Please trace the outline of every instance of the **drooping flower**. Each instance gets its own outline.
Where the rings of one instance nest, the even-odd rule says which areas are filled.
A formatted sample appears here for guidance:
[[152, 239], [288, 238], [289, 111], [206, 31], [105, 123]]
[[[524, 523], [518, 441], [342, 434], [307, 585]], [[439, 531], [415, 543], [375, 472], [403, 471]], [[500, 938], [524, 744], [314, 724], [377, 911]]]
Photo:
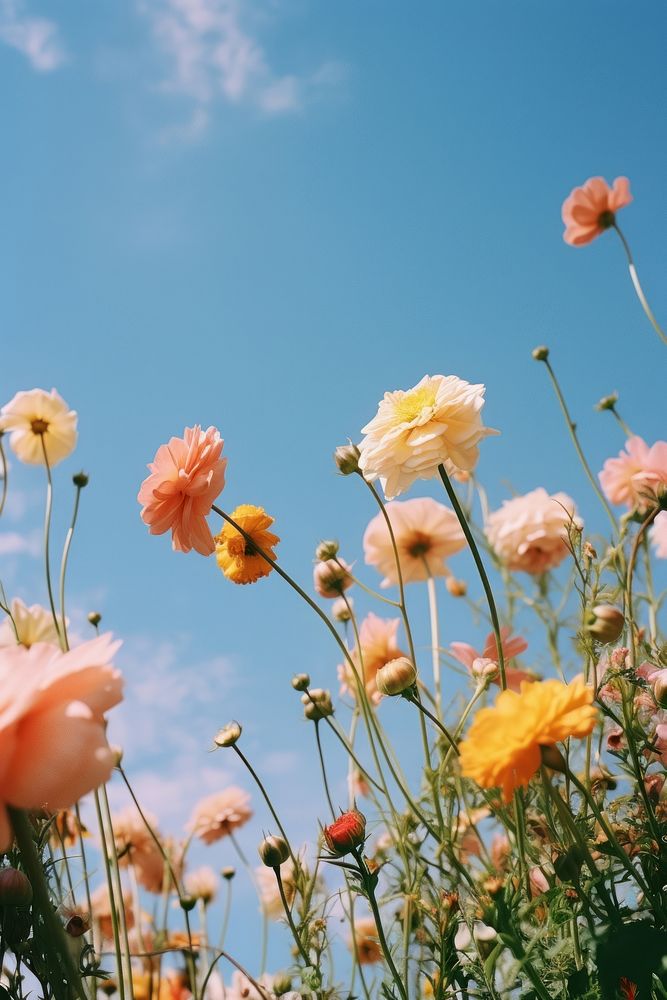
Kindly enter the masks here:
[[[519, 636], [512, 637], [510, 627], [502, 626], [500, 630], [502, 648], [505, 665], [507, 688], [518, 691], [522, 681], [531, 681], [537, 679], [533, 673], [512, 666], [511, 660], [525, 651], [528, 646], [527, 641]], [[486, 660], [498, 664], [498, 649], [494, 633], [488, 633], [483, 650], [479, 652], [467, 643], [455, 641], [450, 644], [449, 650], [452, 656], [465, 667], [472, 674], [475, 660]], [[493, 677], [493, 683], [500, 684], [500, 677], [497, 675]]]
[[0, 646], [12, 646], [18, 643], [27, 648], [39, 642], [50, 643], [54, 645], [59, 645], [59, 638], [51, 611], [37, 604], [28, 607], [20, 598], [12, 599], [10, 609], [14, 627], [8, 617], [0, 626]]
[[203, 798], [195, 807], [189, 825], [194, 835], [209, 845], [228, 835], [246, 823], [253, 815], [250, 805], [250, 795], [238, 786], [231, 786], [226, 789]]
[[272, 569], [271, 564], [258, 553], [256, 546], [265, 551], [271, 558], [275, 559], [274, 548], [280, 540], [278, 536], [268, 530], [275, 520], [265, 512], [263, 508], [248, 504], [244, 504], [237, 507], [230, 516], [253, 540], [249, 541], [234, 527], [225, 521], [221, 532], [215, 539], [215, 551], [218, 564], [227, 579], [236, 584], [254, 583], [261, 578], [268, 576]]
[[487, 536], [498, 558], [511, 570], [518, 570], [534, 574], [540, 574], [559, 565], [568, 554], [568, 531], [573, 527], [580, 528], [583, 522], [577, 517], [575, 503], [562, 491], [551, 496], [541, 487], [526, 494], [504, 501], [501, 508], [489, 515], [485, 528]]
[[377, 414], [361, 431], [365, 436], [359, 445], [359, 466], [367, 481], [379, 479], [387, 499], [392, 499], [406, 491], [415, 480], [432, 478], [438, 474], [438, 465], [443, 464], [450, 470], [472, 471], [477, 464], [479, 442], [494, 431], [484, 426], [481, 417], [485, 387], [479, 384], [471, 384], [455, 376], [427, 375], [412, 390], [387, 392], [380, 402]]
[[213, 869], [207, 866], [203, 866], [188, 873], [185, 879], [185, 888], [188, 895], [195, 899], [200, 899], [207, 905], [212, 902], [217, 893], [219, 879]]
[[522, 684], [520, 692], [507, 690], [500, 693], [494, 705], [477, 712], [467, 736], [460, 745], [462, 773], [484, 788], [501, 788], [505, 802], [510, 802], [514, 789], [527, 785], [541, 764], [541, 747], [549, 747], [571, 736], [580, 738], [592, 732], [597, 718], [596, 710], [592, 704], [594, 692], [579, 676], [568, 685], [554, 679]]
[[29, 391], [20, 391], [0, 411], [0, 430], [9, 434], [10, 447], [20, 461], [35, 465], [45, 465], [45, 450], [49, 465], [53, 467], [65, 458], [74, 450], [77, 440], [77, 415], [53, 388], [50, 393], [42, 389], [34, 389]]
[[319, 561], [315, 564], [313, 575], [314, 586], [317, 593], [325, 599], [335, 599], [340, 598], [343, 592], [353, 585], [354, 581], [351, 572], [351, 566], [342, 558]]
[[616, 178], [611, 188], [603, 177], [593, 177], [586, 181], [584, 185], [574, 188], [562, 206], [562, 218], [566, 228], [562, 238], [569, 244], [575, 246], [587, 244], [607, 229], [614, 225], [616, 212], [632, 202], [628, 178], [622, 177]]
[[[392, 501], [385, 506], [392, 527], [399, 556], [402, 575], [404, 583], [423, 581], [430, 576], [449, 576], [445, 560], [466, 546], [465, 538], [455, 513], [444, 505], [431, 498], [417, 498], [405, 501]], [[381, 511], [370, 521], [363, 538], [364, 557], [367, 564], [375, 566], [384, 577], [380, 586], [385, 588], [398, 582], [395, 554], [390, 535], [383, 515]]]
[[374, 919], [370, 917], [355, 919], [352, 929], [352, 935], [349, 939], [349, 947], [355, 954], [360, 965], [372, 964], [383, 960], [383, 953], [379, 940], [377, 928]]
[[599, 476], [602, 488], [608, 500], [614, 504], [625, 504], [631, 509], [635, 508], [640, 512], [645, 512], [655, 505], [658, 498], [667, 488], [667, 442], [659, 441], [649, 447], [643, 439], [634, 435], [626, 441], [625, 449], [615, 458], [607, 459]]
[[[375, 703], [379, 702], [381, 697], [376, 684], [377, 671], [388, 662], [406, 654], [397, 645], [397, 636], [400, 619], [383, 619], [370, 612], [360, 625], [359, 631], [360, 649], [355, 647], [350, 656], [356, 667], [357, 675], [364, 685], [368, 698]], [[338, 667], [338, 675], [341, 682], [341, 693], [348, 693], [357, 698], [357, 682], [351, 665], [346, 661]]]
[[[163, 889], [165, 874], [165, 864], [163, 855], [136, 807], [131, 806], [111, 816], [116, 851], [120, 867], [133, 867], [138, 883], [151, 893], [160, 893]], [[144, 814], [155, 834], [159, 837], [156, 818], [144, 810]]]
[[660, 558], [667, 559], [667, 511], [660, 511], [655, 518], [650, 533], [651, 541], [654, 547], [656, 555]]
[[209, 556], [214, 550], [213, 538], [206, 519], [215, 500], [224, 487], [227, 459], [221, 457], [224, 442], [216, 428], [210, 426], [205, 432], [197, 425], [191, 428], [185, 428], [183, 438], [172, 437], [168, 443], [160, 446], [152, 463], [148, 465], [151, 474], [143, 481], [138, 496], [139, 503], [143, 505], [141, 515], [151, 534], [158, 535], [171, 529], [173, 550], [187, 552], [193, 548], [202, 555]]
[[11, 844], [11, 833], [5, 805], [34, 810], [45, 808], [53, 811], [73, 805], [79, 798], [108, 780], [115, 762], [115, 756], [106, 739], [104, 714], [122, 699], [122, 678], [111, 662], [119, 644], [105, 634], [64, 653], [51, 644], [39, 643], [28, 649], [20, 645], [0, 648], [0, 852]]

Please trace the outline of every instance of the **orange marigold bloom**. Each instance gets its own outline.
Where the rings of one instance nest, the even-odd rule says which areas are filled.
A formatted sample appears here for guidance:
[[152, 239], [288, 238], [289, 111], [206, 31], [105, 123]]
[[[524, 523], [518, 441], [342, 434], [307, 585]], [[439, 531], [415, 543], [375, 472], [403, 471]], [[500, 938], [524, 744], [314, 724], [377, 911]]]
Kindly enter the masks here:
[[275, 555], [274, 547], [280, 541], [279, 537], [268, 530], [275, 520], [265, 512], [263, 508], [248, 504], [244, 504], [237, 507], [230, 516], [243, 529], [251, 536], [252, 542], [247, 540], [236, 528], [226, 522], [220, 534], [215, 538], [217, 562], [224, 575], [235, 584], [253, 583], [271, 573], [272, 567], [257, 551], [256, 546], [262, 549], [273, 559]]
[[352, 936], [349, 940], [350, 949], [356, 953], [358, 962], [362, 965], [371, 964], [382, 961], [383, 953], [379, 941], [376, 924], [373, 918], [361, 918], [354, 921]]
[[569, 684], [552, 679], [541, 682], [522, 682], [520, 693], [506, 689], [498, 697], [494, 706], [481, 709], [475, 717], [466, 739], [462, 742], [460, 760], [462, 772], [485, 788], [501, 787], [505, 802], [510, 802], [515, 788], [526, 786], [541, 764], [541, 746], [550, 746], [571, 736], [582, 737], [591, 734], [598, 714], [592, 704], [594, 692], [579, 676]]
[[629, 204], [632, 200], [628, 179], [624, 177], [616, 178], [611, 188], [603, 177], [593, 177], [586, 181], [584, 185], [573, 190], [562, 206], [562, 218], [566, 228], [562, 238], [569, 244], [575, 246], [587, 244], [615, 223], [615, 214], [617, 210]]

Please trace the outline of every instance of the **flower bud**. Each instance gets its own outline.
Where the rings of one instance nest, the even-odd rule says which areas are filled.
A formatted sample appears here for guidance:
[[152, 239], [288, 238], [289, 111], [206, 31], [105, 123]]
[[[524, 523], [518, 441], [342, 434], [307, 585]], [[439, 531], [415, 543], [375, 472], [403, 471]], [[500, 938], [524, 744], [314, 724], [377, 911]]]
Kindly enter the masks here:
[[549, 348], [543, 345], [533, 348], [532, 355], [533, 359], [537, 361], [547, 361], [549, 354]]
[[337, 598], [354, 583], [349, 571], [351, 567], [342, 560], [331, 559], [316, 564], [314, 571], [314, 585], [317, 592], [322, 598]]
[[665, 778], [662, 774], [654, 773], [644, 778], [644, 786], [648, 795], [650, 800], [654, 803], [658, 803], [665, 782]]
[[289, 859], [289, 849], [287, 843], [282, 837], [272, 836], [268, 836], [259, 844], [258, 851], [260, 858], [265, 866], [272, 868], [278, 868]]
[[76, 487], [80, 489], [84, 488], [88, 485], [89, 481], [89, 476], [82, 471], [73, 476], [73, 483]]
[[187, 912], [193, 910], [196, 905], [196, 898], [190, 895], [184, 895], [180, 897], [179, 902], [182, 909]]
[[593, 608], [587, 626], [587, 631], [598, 641], [605, 644], [616, 641], [622, 634], [625, 624], [625, 620], [621, 611], [613, 606], [606, 604], [600, 604]]
[[617, 391], [610, 394], [600, 399], [598, 403], [596, 404], [595, 409], [599, 411], [604, 411], [606, 410], [613, 411], [619, 398]]
[[282, 971], [274, 976], [271, 989], [276, 996], [281, 996], [291, 991], [292, 989], [292, 980], [288, 973]]
[[332, 617], [343, 624], [351, 620], [352, 614], [351, 610], [354, 602], [349, 598], [346, 600], [341, 597], [335, 600], [332, 606], [331, 611]]
[[334, 451], [334, 460], [340, 473], [345, 476], [360, 472], [358, 461], [360, 457], [360, 452], [357, 446], [350, 442], [348, 445], [340, 446]]
[[213, 740], [217, 748], [224, 748], [234, 746], [239, 739], [242, 733], [242, 726], [236, 721], [231, 721], [219, 730]]
[[591, 542], [587, 540], [584, 544], [583, 551], [584, 556], [588, 559], [593, 560], [597, 559], [598, 554]]
[[355, 849], [363, 846], [366, 834], [366, 820], [364, 815], [355, 809], [344, 813], [329, 826], [324, 827], [323, 834], [326, 844], [331, 853], [340, 857]]
[[662, 708], [667, 708], [667, 669], [663, 669], [658, 671], [653, 681], [653, 693], [657, 704]]
[[540, 745], [540, 751], [542, 764], [549, 769], [563, 774], [567, 773], [567, 765], [565, 760], [559, 749], [554, 745]]
[[393, 696], [399, 695], [413, 687], [416, 681], [417, 675], [415, 667], [407, 657], [399, 657], [389, 661], [376, 672], [376, 685], [379, 692], [384, 695]]
[[293, 688], [298, 691], [305, 691], [310, 685], [311, 680], [309, 675], [306, 673], [301, 673], [293, 676], [291, 684]]
[[485, 657], [476, 657], [471, 666], [471, 673], [474, 678], [478, 680], [494, 680], [499, 674], [499, 666], [497, 662], [492, 659]]
[[230, 881], [233, 879], [236, 873], [236, 869], [232, 866], [226, 866], [222, 868], [220, 873], [223, 879]]
[[102, 617], [99, 612], [91, 612], [87, 615], [87, 619], [92, 626], [97, 627], [101, 621]]
[[77, 913], [70, 915], [65, 925], [65, 930], [68, 935], [73, 938], [78, 938], [84, 935], [90, 928], [90, 920], [87, 914]]
[[467, 585], [465, 581], [456, 578], [452, 576], [446, 578], [445, 585], [449, 594], [454, 597], [464, 597], [467, 592]]
[[334, 710], [330, 693], [328, 690], [316, 688], [303, 693], [301, 699], [304, 706], [304, 714], [307, 719], [316, 722], [334, 714]]
[[113, 766], [116, 768], [120, 767], [123, 757], [123, 749], [118, 745], [109, 745], [113, 755]]
[[316, 549], [315, 556], [318, 561], [325, 561], [335, 559], [339, 551], [339, 543], [335, 540], [327, 540], [320, 542]]
[[12, 867], [5, 867], [0, 870], [0, 906], [27, 906], [32, 902], [33, 894], [31, 883], [25, 873]]

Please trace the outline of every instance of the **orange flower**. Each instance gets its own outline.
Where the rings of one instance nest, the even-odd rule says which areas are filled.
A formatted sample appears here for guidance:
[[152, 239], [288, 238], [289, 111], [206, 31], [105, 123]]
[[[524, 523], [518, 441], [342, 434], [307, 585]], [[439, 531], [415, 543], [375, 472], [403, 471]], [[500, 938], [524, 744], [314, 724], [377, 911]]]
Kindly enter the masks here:
[[337, 856], [342, 856], [359, 847], [363, 846], [366, 835], [366, 820], [364, 815], [355, 809], [344, 813], [330, 825], [323, 828], [323, 836], [330, 851]]
[[353, 927], [353, 936], [350, 940], [350, 948], [356, 953], [359, 964], [372, 964], [383, 960], [383, 955], [378, 936], [377, 928], [375, 922], [371, 917], [355, 920]]
[[584, 185], [573, 190], [562, 206], [562, 218], [566, 227], [563, 238], [569, 245], [578, 246], [586, 244], [615, 224], [615, 214], [617, 210], [629, 204], [632, 200], [628, 179], [624, 177], [616, 178], [612, 187], [601, 177], [592, 177]]
[[460, 761], [463, 775], [473, 778], [482, 788], [502, 787], [505, 802], [509, 802], [515, 788], [526, 786], [541, 764], [541, 746], [550, 746], [571, 736], [584, 737], [594, 729], [597, 713], [592, 704], [594, 692], [579, 676], [568, 685], [553, 679], [541, 682], [523, 682], [519, 693], [509, 690], [502, 691], [493, 707], [484, 708], [477, 713], [467, 737], [461, 745]]
[[[138, 883], [150, 892], [159, 893], [163, 890], [165, 867], [163, 855], [138, 811], [135, 807], [131, 806], [121, 812], [113, 815], [112, 822], [115, 847], [121, 867], [133, 866]], [[149, 813], [143, 813], [158, 837], [157, 820]]]
[[279, 537], [268, 530], [275, 520], [265, 512], [263, 508], [248, 504], [244, 504], [237, 507], [230, 516], [253, 540], [249, 541], [235, 528], [226, 521], [220, 534], [215, 538], [217, 562], [224, 575], [232, 582], [238, 584], [254, 583], [261, 578], [268, 576], [273, 567], [257, 551], [255, 545], [262, 549], [274, 560], [275, 556], [274, 546], [280, 541]]

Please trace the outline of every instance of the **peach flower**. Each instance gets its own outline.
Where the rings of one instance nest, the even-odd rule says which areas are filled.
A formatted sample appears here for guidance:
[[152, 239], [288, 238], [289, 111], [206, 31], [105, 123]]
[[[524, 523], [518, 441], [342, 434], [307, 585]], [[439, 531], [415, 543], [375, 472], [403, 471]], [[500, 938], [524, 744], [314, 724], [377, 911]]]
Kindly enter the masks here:
[[349, 946], [352, 951], [356, 951], [357, 959], [360, 965], [372, 964], [383, 960], [383, 953], [379, 941], [377, 929], [374, 919], [370, 917], [355, 920], [352, 931], [352, 936], [349, 940]]
[[205, 432], [198, 425], [192, 428], [185, 428], [183, 438], [172, 437], [168, 443], [160, 446], [152, 463], [147, 466], [152, 474], [143, 481], [138, 496], [139, 503], [143, 505], [141, 516], [152, 534], [162, 534], [171, 529], [173, 550], [187, 552], [193, 548], [201, 554], [207, 556], [213, 553], [215, 548], [213, 537], [206, 520], [213, 503], [224, 487], [227, 458], [221, 458], [223, 442], [217, 429], [210, 426]]
[[[359, 633], [361, 656], [358, 649], [352, 651], [351, 656], [357, 670], [359, 677], [363, 679], [368, 698], [374, 703], [378, 703], [381, 697], [376, 684], [376, 676], [379, 669], [389, 661], [405, 654], [397, 645], [397, 636], [400, 619], [383, 619], [373, 613], [369, 613], [360, 626]], [[356, 697], [357, 682], [348, 661], [338, 666], [338, 675], [341, 682], [341, 693], [349, 693]]]
[[[455, 513], [444, 505], [431, 498], [416, 498], [405, 501], [392, 501], [385, 506], [394, 533], [404, 583], [423, 581], [430, 576], [449, 576], [449, 571], [444, 560], [462, 549], [467, 544]], [[375, 566], [384, 576], [381, 586], [385, 588], [398, 583], [395, 555], [390, 536], [383, 514], [379, 512], [370, 522], [363, 537], [364, 556], [367, 564]]]
[[540, 574], [559, 565], [568, 554], [567, 538], [570, 526], [582, 527], [582, 523], [577, 516], [574, 502], [564, 493], [548, 494], [545, 489], [540, 487], [526, 494], [503, 502], [501, 508], [489, 515], [486, 526], [486, 534], [499, 559], [511, 570], [518, 570], [534, 574]]
[[429, 479], [437, 476], [439, 464], [445, 464], [450, 472], [457, 470], [469, 472], [475, 468], [479, 454], [478, 444], [483, 438], [496, 432], [483, 426], [481, 417], [485, 387], [479, 384], [471, 384], [455, 376], [427, 375], [411, 390], [387, 392], [380, 402], [377, 414], [361, 431], [365, 436], [359, 445], [359, 468], [368, 481], [379, 479], [387, 499], [392, 499], [406, 491], [416, 479]]
[[[521, 681], [529, 681], [537, 679], [532, 672], [513, 667], [509, 662], [514, 657], [524, 652], [528, 646], [527, 641], [519, 636], [512, 637], [510, 627], [502, 626], [500, 630], [502, 648], [505, 664], [507, 687], [513, 690], [520, 690]], [[498, 663], [498, 649], [494, 633], [489, 633], [486, 639], [483, 651], [479, 652], [466, 642], [451, 642], [449, 649], [451, 655], [467, 669], [469, 673], [473, 674], [473, 664], [479, 659]], [[500, 685], [500, 676], [494, 676], [493, 682]]]
[[652, 543], [655, 549], [656, 555], [660, 558], [667, 559], [667, 511], [661, 511], [656, 517], [653, 523], [650, 534]]
[[343, 592], [351, 587], [354, 582], [351, 572], [352, 567], [342, 558], [317, 561], [314, 568], [313, 577], [314, 587], [319, 596], [326, 599], [335, 599], [340, 597]]
[[195, 807], [189, 825], [194, 835], [200, 838], [205, 844], [209, 845], [226, 836], [246, 823], [254, 815], [249, 805], [250, 797], [247, 792], [236, 786], [231, 786], [226, 789], [204, 798]]
[[38, 642], [49, 643], [59, 646], [59, 638], [51, 611], [37, 604], [29, 607], [19, 598], [12, 600], [10, 607], [14, 628], [8, 617], [0, 626], [0, 646], [12, 646], [18, 643], [28, 648]]
[[[99, 929], [100, 935], [104, 942], [113, 940], [113, 927], [110, 897], [107, 884], [103, 883], [91, 894], [92, 916]], [[132, 895], [129, 889], [123, 888], [123, 900], [126, 922], [128, 930], [135, 925], [135, 916], [132, 903]]]
[[104, 713], [122, 699], [122, 676], [110, 663], [120, 644], [105, 635], [84, 643], [65, 654], [51, 644], [37, 643], [29, 649], [19, 645], [0, 648], [0, 850], [7, 850], [12, 838], [5, 805], [32, 810], [46, 808], [53, 811], [68, 807], [84, 795], [108, 780], [114, 765], [115, 756], [106, 739]]
[[625, 450], [620, 452], [618, 457], [607, 459], [599, 476], [603, 490], [609, 501], [614, 504], [624, 504], [643, 512], [655, 505], [657, 499], [667, 486], [667, 442], [659, 441], [650, 447], [639, 436], [633, 436], [626, 442]]
[[[132, 865], [138, 882], [149, 892], [160, 893], [163, 888], [165, 867], [163, 855], [135, 806], [131, 806], [112, 816], [112, 824], [116, 851], [119, 858], [119, 865], [124, 868]], [[156, 818], [149, 813], [143, 811], [155, 834], [159, 837]]]
[[11, 401], [3, 406], [0, 412], [0, 431], [9, 433], [10, 447], [19, 460], [28, 464], [45, 465], [44, 451], [50, 466], [55, 466], [74, 450], [77, 440], [77, 415], [53, 388], [50, 393], [42, 389], [18, 392]]
[[185, 879], [185, 887], [187, 894], [196, 899], [200, 899], [207, 905], [212, 902], [217, 893], [219, 879], [213, 869], [207, 866], [203, 866], [188, 873]]
[[617, 210], [628, 205], [632, 200], [628, 179], [624, 177], [616, 178], [611, 188], [603, 177], [592, 177], [583, 186], [574, 188], [562, 207], [562, 218], [566, 227], [563, 237], [568, 244], [575, 246], [587, 244], [607, 229], [615, 225], [615, 214]]

